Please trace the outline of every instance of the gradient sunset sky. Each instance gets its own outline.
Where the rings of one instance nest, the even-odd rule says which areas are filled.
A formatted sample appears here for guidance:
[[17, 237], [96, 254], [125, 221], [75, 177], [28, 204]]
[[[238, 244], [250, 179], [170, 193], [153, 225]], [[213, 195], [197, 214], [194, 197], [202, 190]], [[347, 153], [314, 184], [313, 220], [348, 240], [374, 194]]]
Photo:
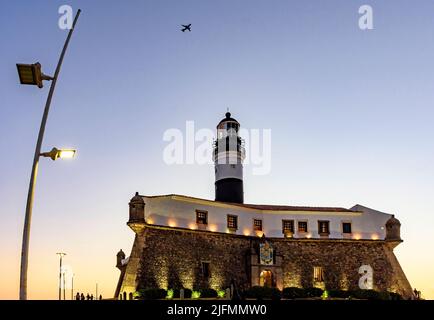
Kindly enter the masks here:
[[[0, 299], [18, 299], [21, 240], [28, 184], [36, 139], [49, 84], [41, 90], [32, 86], [19, 86], [15, 63], [41, 62], [44, 72], [52, 75], [67, 32], [58, 27], [58, 7], [66, 4], [83, 11], [70, 44], [59, 79], [46, 129], [43, 150], [50, 150], [53, 146], [78, 148], [77, 158], [71, 162], [41, 159], [32, 222], [28, 285], [30, 299], [57, 299], [58, 259], [55, 252], [66, 251], [65, 264], [71, 266], [75, 275], [74, 286], [79, 292], [94, 293], [96, 282], [103, 297], [112, 297], [119, 277], [115, 256], [121, 248], [129, 255], [135, 234], [126, 226], [129, 199], [137, 192], [148, 195], [175, 193], [210, 199], [214, 197], [214, 168], [209, 165], [168, 165], [163, 162], [164, 132], [172, 127], [185, 131], [186, 121], [193, 120], [197, 129], [214, 128], [228, 108], [245, 129], [272, 129], [272, 159], [270, 175], [256, 176], [246, 165], [244, 182], [246, 203], [350, 207], [358, 203], [382, 211], [395, 214], [402, 224], [401, 230], [404, 241], [395, 252], [412, 286], [421, 290], [424, 297], [434, 299], [434, 70], [434, 2], [430, 0], [410, 1], [301, 1], [214, 0], [152, 1], [64, 1], [2, 1], [0, 5], [0, 151]], [[370, 4], [374, 11], [374, 30], [363, 31], [358, 28], [359, 6]], [[192, 23], [192, 33], [180, 33], [180, 24]]]

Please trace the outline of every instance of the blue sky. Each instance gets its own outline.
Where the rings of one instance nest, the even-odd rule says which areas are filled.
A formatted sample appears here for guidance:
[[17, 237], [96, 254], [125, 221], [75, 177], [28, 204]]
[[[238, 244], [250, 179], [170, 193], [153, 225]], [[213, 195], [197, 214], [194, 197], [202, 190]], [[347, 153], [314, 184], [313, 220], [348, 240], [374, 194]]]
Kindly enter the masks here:
[[[62, 247], [81, 276], [82, 288], [91, 288], [96, 280], [109, 296], [117, 281], [113, 258], [119, 248], [130, 251], [133, 234], [125, 225], [128, 201], [135, 191], [145, 194], [177, 193], [213, 199], [213, 166], [183, 165], [168, 166], [161, 160], [166, 143], [162, 139], [164, 131], [171, 128], [184, 129], [186, 120], [194, 120], [196, 128], [214, 128], [228, 107], [244, 128], [272, 129], [272, 153], [271, 174], [253, 177], [249, 168], [245, 169], [245, 201], [252, 203], [337, 206], [349, 207], [357, 203], [395, 214], [401, 220], [404, 243], [395, 250], [412, 284], [434, 299], [434, 289], [427, 284], [434, 281], [434, 256], [426, 254], [432, 241], [434, 176], [433, 127], [434, 75], [434, 1], [359, 1], [183, 1], [18, 1], [2, 2], [0, 14], [0, 86], [1, 90], [0, 119], [0, 213], [2, 222], [0, 236], [2, 255], [10, 256], [11, 262], [1, 274], [8, 275], [0, 297], [16, 298], [21, 235], [28, 181], [36, 138], [48, 89], [18, 85], [15, 63], [41, 62], [44, 72], [52, 75], [66, 35], [57, 25], [59, 5], [67, 4], [83, 10], [69, 47], [55, 93], [44, 140], [44, 151], [54, 146], [78, 148], [77, 159], [69, 162], [42, 159], [38, 178], [31, 238], [31, 283], [38, 288], [38, 275], [53, 287], [46, 296], [34, 289], [30, 296], [48, 298], [56, 293], [56, 252]], [[358, 8], [364, 4], [372, 5], [374, 14], [374, 30], [363, 31], [358, 28]], [[192, 23], [192, 33], [180, 33], [180, 24]], [[86, 260], [92, 267], [82, 265]]]

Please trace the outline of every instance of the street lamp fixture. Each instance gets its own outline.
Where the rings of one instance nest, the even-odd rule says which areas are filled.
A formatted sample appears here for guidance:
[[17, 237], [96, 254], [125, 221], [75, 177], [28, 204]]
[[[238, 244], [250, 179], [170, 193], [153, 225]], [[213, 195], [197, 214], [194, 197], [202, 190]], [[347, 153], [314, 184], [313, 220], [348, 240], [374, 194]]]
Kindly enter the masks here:
[[57, 158], [64, 159], [70, 159], [74, 157], [76, 152], [76, 150], [72, 149], [60, 149], [60, 150], [54, 147], [51, 151], [42, 153], [40, 155], [44, 157], [48, 157], [52, 159], [53, 161], [59, 159]]
[[17, 64], [17, 68], [19, 76], [20, 82], [21, 84], [28, 85], [36, 85], [40, 88], [44, 87], [43, 86], [43, 80], [53, 80], [53, 77], [43, 74], [41, 70], [41, 64], [38, 62], [34, 64]]

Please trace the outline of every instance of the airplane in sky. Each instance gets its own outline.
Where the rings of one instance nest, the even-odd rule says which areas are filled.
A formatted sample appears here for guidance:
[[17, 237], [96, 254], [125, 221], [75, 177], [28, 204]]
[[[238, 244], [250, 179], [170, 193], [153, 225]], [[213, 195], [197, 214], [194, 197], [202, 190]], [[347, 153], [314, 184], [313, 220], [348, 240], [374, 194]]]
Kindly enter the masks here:
[[183, 32], [184, 32], [188, 30], [190, 33], [191, 31], [191, 24], [187, 24], [189, 25], [182, 25], [183, 29], [180, 30]]

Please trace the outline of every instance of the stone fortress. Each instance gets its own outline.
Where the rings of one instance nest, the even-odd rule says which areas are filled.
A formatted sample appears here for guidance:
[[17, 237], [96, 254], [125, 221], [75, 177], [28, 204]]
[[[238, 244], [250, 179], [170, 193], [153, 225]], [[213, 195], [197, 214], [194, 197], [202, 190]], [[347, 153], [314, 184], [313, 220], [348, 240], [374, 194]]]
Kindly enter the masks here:
[[241, 124], [228, 113], [217, 125], [217, 139], [214, 145], [215, 177], [215, 201], [180, 195], [141, 196], [137, 193], [130, 201], [128, 226], [135, 232], [134, 244], [128, 258], [122, 250], [117, 253], [117, 267], [121, 272], [115, 294], [117, 299], [132, 299], [135, 291], [144, 288], [202, 288], [225, 289], [234, 281], [242, 290], [253, 286], [269, 286], [281, 289], [288, 287], [315, 287], [346, 290], [358, 288], [397, 292], [405, 298], [412, 297], [412, 289], [393, 251], [402, 241], [400, 237], [400, 222], [392, 215], [358, 205], [349, 209], [334, 207], [306, 207], [296, 206], [244, 204], [243, 177], [244, 144], [238, 133]]

